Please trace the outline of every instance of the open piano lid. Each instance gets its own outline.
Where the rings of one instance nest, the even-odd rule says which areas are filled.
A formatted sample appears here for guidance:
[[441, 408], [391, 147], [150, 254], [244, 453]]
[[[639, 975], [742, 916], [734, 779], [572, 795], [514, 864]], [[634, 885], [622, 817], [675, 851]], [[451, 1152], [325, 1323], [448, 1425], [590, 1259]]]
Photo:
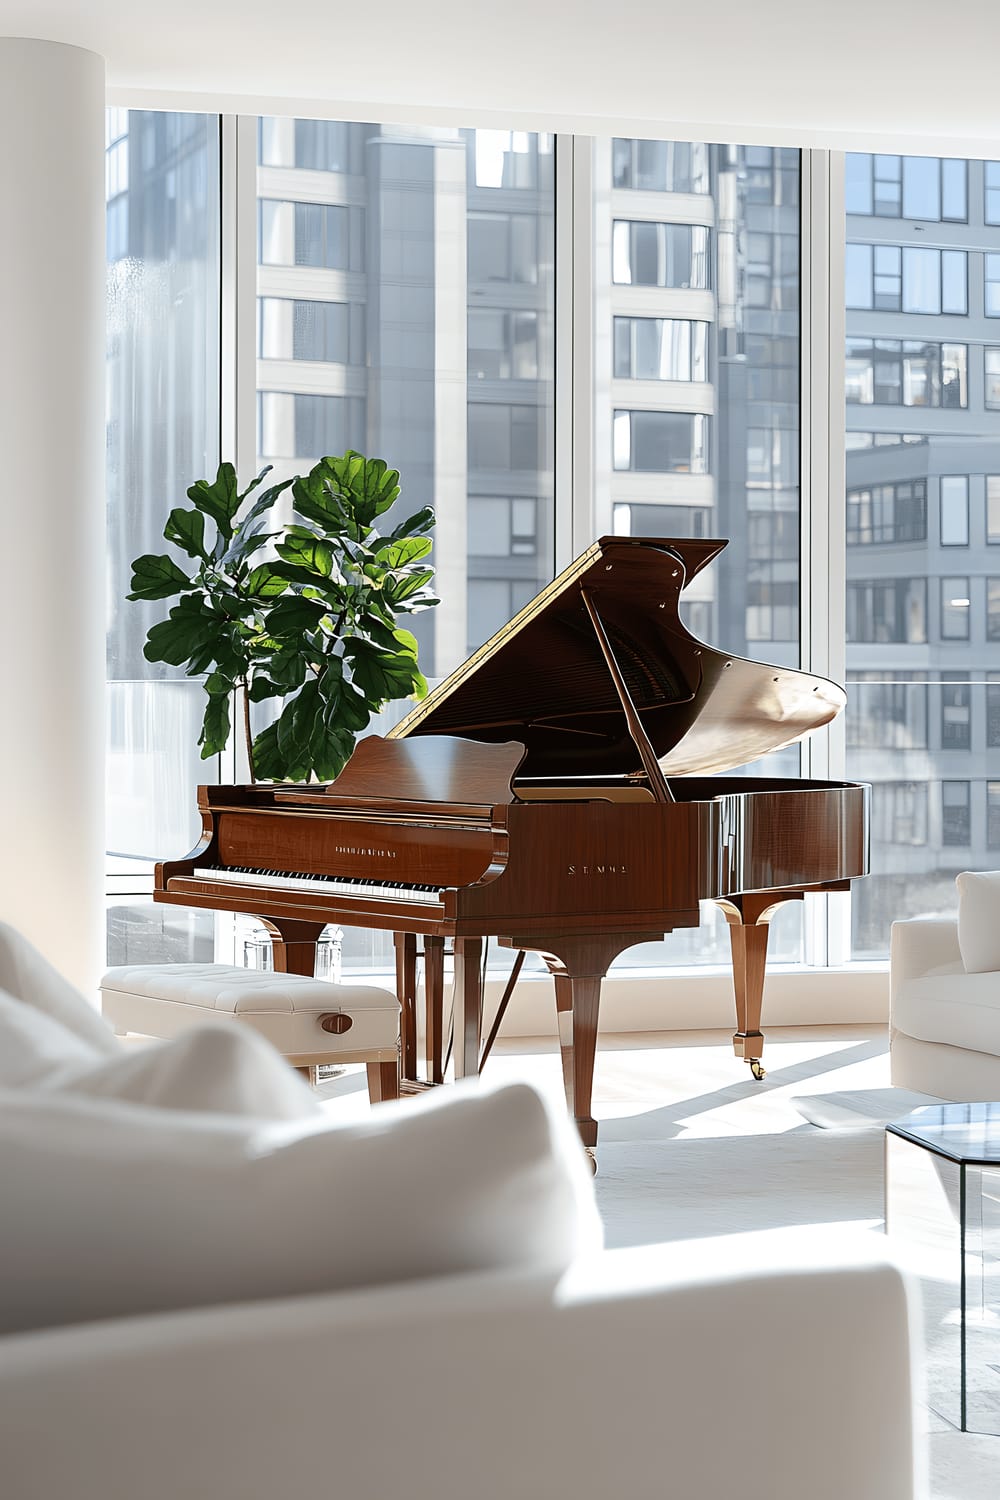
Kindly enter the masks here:
[[458, 736], [483, 741], [522, 741], [527, 751], [518, 779], [641, 775], [642, 760], [583, 595], [596, 610], [643, 728], [666, 775], [709, 774], [732, 769], [789, 744], [833, 718], [847, 701], [843, 689], [825, 678], [724, 654], [692, 637], [679, 620], [680, 591], [728, 544], [725, 540], [602, 537], [389, 732], [389, 739], [428, 734]]

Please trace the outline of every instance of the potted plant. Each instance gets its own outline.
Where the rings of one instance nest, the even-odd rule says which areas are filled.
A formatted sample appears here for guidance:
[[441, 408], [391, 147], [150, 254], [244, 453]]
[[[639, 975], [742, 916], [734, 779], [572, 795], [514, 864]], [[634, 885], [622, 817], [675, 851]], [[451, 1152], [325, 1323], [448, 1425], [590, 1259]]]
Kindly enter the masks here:
[[[199, 743], [203, 759], [222, 751], [229, 740], [233, 697], [239, 698], [251, 780], [331, 780], [338, 774], [373, 715], [393, 699], [425, 696], [428, 686], [417, 665], [417, 641], [397, 618], [437, 604], [430, 591], [433, 510], [423, 507], [383, 536], [375, 525], [400, 496], [399, 475], [382, 461], [349, 451], [341, 457], [325, 457], [309, 471], [258, 492], [271, 467], [265, 468], [242, 493], [232, 464], [221, 463], [214, 481], [199, 480], [186, 491], [192, 505], [171, 510], [163, 535], [194, 564], [186, 571], [169, 555], [145, 555], [134, 561], [130, 600], [156, 600], [180, 596], [164, 620], [150, 627], [143, 653], [148, 660], [183, 667], [188, 675], [203, 677], [207, 701]], [[281, 698], [278, 717], [254, 735], [251, 725], [251, 704]], [[293, 511], [291, 523], [278, 522], [275, 502], [290, 489]]]

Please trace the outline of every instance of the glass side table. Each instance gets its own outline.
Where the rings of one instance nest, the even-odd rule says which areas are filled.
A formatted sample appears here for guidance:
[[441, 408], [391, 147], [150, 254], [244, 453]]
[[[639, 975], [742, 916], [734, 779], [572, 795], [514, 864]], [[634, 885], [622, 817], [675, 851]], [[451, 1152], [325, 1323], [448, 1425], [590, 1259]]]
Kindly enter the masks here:
[[1000, 1103], [957, 1103], [925, 1107], [886, 1127], [885, 1152], [886, 1231], [898, 1241], [909, 1267], [921, 1278], [930, 1406], [961, 1430], [1000, 1435]]

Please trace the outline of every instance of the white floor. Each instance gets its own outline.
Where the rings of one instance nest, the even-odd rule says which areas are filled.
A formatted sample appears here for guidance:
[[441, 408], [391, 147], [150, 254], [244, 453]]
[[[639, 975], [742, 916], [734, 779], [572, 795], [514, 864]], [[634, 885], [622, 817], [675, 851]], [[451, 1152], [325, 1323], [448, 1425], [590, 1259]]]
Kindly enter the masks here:
[[[885, 1031], [883, 1027], [823, 1027], [770, 1031], [765, 1051], [766, 1079], [755, 1084], [745, 1064], [735, 1060], [728, 1034], [711, 1032], [602, 1037], [595, 1077], [595, 1114], [600, 1123], [596, 1188], [609, 1246], [628, 1245], [800, 1223], [851, 1223], [872, 1234], [882, 1231], [882, 1131], [824, 1131], [807, 1124], [793, 1103], [797, 1095], [889, 1086]], [[1000, 1438], [960, 1433], [938, 1413], [928, 1410], [932, 1500], [994, 1500], [1000, 1492]], [[562, 1099], [561, 1071], [555, 1042], [504, 1042], [488, 1065], [488, 1077], [527, 1077]], [[333, 1114], [351, 1114], [366, 1108], [363, 1075], [353, 1070], [321, 1086]]]

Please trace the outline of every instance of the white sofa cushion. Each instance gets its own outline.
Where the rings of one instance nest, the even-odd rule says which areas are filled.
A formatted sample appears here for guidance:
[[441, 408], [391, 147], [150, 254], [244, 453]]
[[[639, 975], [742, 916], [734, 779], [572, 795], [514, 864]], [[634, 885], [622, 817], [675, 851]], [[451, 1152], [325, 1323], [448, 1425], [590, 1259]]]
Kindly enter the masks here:
[[206, 1024], [172, 1041], [132, 1047], [117, 1045], [113, 1055], [105, 1054], [48, 1014], [0, 991], [0, 1089], [22, 1087], [123, 1100], [174, 1109], [234, 1113], [264, 1119], [295, 1119], [322, 1111], [316, 1095], [265, 1040], [248, 1028]]
[[336, 1127], [320, 1121], [264, 1123], [22, 1090], [0, 1092], [0, 1332], [127, 1314], [393, 1282], [504, 1266], [560, 1271], [579, 1253], [599, 1248], [601, 1233], [588, 1167], [571, 1121], [524, 1083], [489, 1089], [471, 1083], [381, 1107], [362, 1122]]
[[118, 1100], [183, 1111], [205, 1111], [249, 1116], [261, 1120], [293, 1120], [323, 1113], [318, 1096], [267, 1041], [248, 1028], [207, 1024], [174, 1039], [133, 1047], [123, 1046], [115, 1058], [102, 1058], [84, 1067], [69, 1067], [57, 1072], [45, 1086], [63, 1093]]
[[970, 974], [988, 972], [1000, 973], [1000, 871], [964, 872], [955, 877], [958, 894], [958, 941], [965, 970]]
[[0, 988], [15, 999], [22, 1001], [47, 1014], [97, 1050], [110, 1055], [118, 1051], [118, 1043], [111, 1028], [92, 1005], [14, 928], [0, 921]]
[[85, 1069], [109, 1060], [105, 1052], [65, 1026], [50, 1014], [18, 999], [0, 989], [0, 1089], [42, 1084], [69, 1069]]
[[891, 1018], [892, 1029], [920, 1041], [945, 1044], [983, 1053], [1000, 1054], [1000, 973], [966, 974], [956, 965], [947, 965], [918, 979], [907, 980], [894, 991]]

